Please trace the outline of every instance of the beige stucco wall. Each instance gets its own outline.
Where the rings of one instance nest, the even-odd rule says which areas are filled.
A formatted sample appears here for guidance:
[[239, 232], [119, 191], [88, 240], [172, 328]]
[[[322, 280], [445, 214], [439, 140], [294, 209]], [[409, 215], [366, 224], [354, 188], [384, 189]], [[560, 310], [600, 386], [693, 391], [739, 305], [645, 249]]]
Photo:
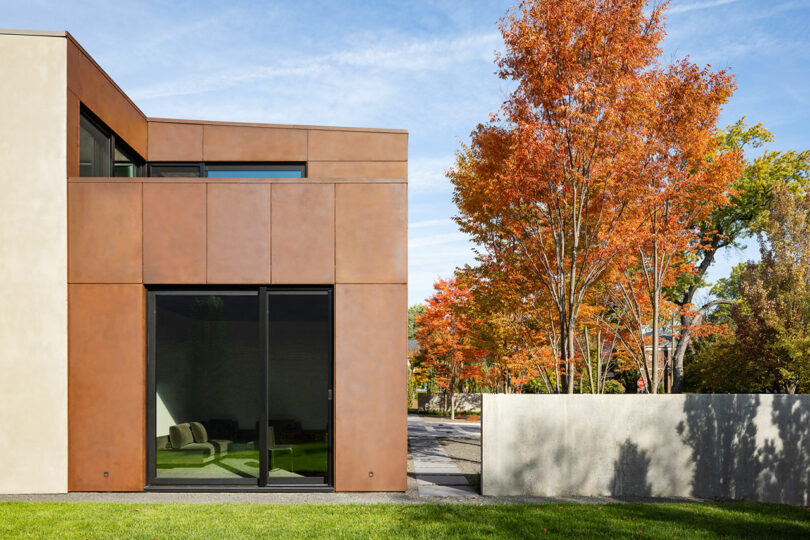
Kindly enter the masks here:
[[66, 37], [0, 34], [0, 169], [0, 493], [65, 492], [67, 488], [67, 345], [66, 116]]

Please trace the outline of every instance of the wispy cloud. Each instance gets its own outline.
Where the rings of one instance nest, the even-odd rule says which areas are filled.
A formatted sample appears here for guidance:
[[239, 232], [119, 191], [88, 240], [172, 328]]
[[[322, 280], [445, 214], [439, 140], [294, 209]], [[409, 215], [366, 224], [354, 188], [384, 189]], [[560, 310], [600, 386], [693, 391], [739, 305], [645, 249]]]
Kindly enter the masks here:
[[449, 188], [450, 184], [444, 172], [452, 166], [455, 159], [451, 156], [442, 156], [440, 157], [426, 157], [413, 159], [409, 164], [409, 186], [411, 190], [418, 192], [432, 190], [438, 188]]
[[[361, 70], [366, 74], [385, 72], [431, 72], [443, 70], [452, 64], [462, 64], [469, 61], [490, 61], [494, 50], [499, 43], [500, 36], [495, 33], [469, 35], [447, 39], [382, 41], [366, 41], [356, 44], [353, 48], [322, 55], [281, 59], [270, 64], [260, 63], [249, 63], [231, 67], [206, 76], [195, 74], [134, 89], [130, 93], [135, 100], [143, 100], [199, 94], [267, 81], [278, 81], [285, 78], [294, 78], [299, 85], [308, 79], [322, 79], [334, 76], [346, 79], [348, 69]], [[245, 56], [269, 56], [259, 53]]]
[[432, 235], [409, 240], [409, 249], [417, 248], [461, 242], [470, 242], [467, 236], [460, 232], [453, 233], [445, 233]]
[[422, 221], [412, 222], [408, 225], [409, 229], [420, 229], [428, 227], [433, 227], [451, 225], [456, 225], [453, 221], [449, 219], [435, 219], [433, 220], [426, 220]]
[[688, 3], [686, 4], [677, 4], [668, 8], [667, 12], [670, 14], [674, 14], [716, 7], [737, 2], [739, 0], [708, 0], [710, 1]]

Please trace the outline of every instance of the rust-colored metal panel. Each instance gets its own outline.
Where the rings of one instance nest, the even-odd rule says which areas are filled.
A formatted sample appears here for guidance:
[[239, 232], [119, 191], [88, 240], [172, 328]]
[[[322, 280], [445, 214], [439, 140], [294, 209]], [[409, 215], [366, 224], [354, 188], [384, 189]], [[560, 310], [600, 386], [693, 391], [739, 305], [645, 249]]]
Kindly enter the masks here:
[[327, 284], [334, 283], [335, 274], [334, 223], [334, 185], [326, 184], [274, 184], [272, 188], [272, 246], [273, 284]]
[[341, 283], [407, 283], [407, 197], [405, 184], [336, 184], [336, 282]]
[[142, 283], [142, 189], [140, 183], [69, 183], [68, 188], [68, 283]]
[[203, 152], [203, 160], [208, 161], [307, 161], [307, 131], [300, 129], [268, 128], [242, 126], [212, 125], [204, 125]]
[[271, 278], [271, 184], [208, 184], [207, 237], [207, 283], [233, 284], [244, 283], [269, 283]]
[[330, 179], [399, 179], [406, 180], [408, 176], [408, 163], [404, 161], [380, 161], [376, 162], [348, 161], [344, 162], [336, 161], [309, 161], [308, 166], [308, 176], [313, 178]]
[[67, 94], [67, 177], [79, 176], [80, 172], [79, 161], [80, 119], [80, 104], [78, 96], [68, 89]]
[[392, 133], [345, 131], [311, 129], [309, 133], [309, 149], [308, 154], [309, 160], [316, 161], [408, 161], [408, 135], [404, 133]]
[[148, 121], [148, 160], [153, 161], [203, 161], [203, 126], [196, 124], [161, 122]]
[[407, 285], [345, 285], [337, 284], [335, 299], [335, 491], [405, 491], [407, 480], [407, 380]]
[[89, 108], [98, 116], [117, 134], [122, 138], [142, 157], [147, 158], [147, 124], [146, 117], [109, 77], [71, 37], [68, 41], [67, 52], [67, 77], [68, 89], [76, 94], [79, 100]]
[[143, 283], [206, 284], [206, 185], [202, 183], [165, 184], [143, 184]]
[[144, 289], [142, 285], [111, 284], [70, 284], [68, 294], [69, 331], [68, 390], [68, 491], [142, 491], [145, 484], [145, 380]]

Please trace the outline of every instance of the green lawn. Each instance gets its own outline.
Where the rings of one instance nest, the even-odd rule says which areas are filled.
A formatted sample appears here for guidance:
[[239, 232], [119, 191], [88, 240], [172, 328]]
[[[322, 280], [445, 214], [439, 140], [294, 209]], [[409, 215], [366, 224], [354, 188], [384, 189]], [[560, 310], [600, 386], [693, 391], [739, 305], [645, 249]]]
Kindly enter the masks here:
[[591, 505], [566, 504], [477, 506], [461, 505], [297, 505], [290, 506], [229, 504], [219, 505], [58, 503], [0, 503], [0, 537], [25, 538], [212, 538], [269, 536], [296, 537], [411, 537], [426, 538], [499, 536], [506, 537], [546, 536], [555, 537], [760, 538], [810, 538], [810, 509], [751, 503]]

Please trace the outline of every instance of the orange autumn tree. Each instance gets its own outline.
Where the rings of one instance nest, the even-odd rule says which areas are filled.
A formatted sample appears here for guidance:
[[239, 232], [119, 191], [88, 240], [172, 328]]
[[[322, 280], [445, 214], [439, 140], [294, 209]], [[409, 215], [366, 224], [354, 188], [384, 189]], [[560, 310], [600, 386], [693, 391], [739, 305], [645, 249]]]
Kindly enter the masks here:
[[599, 284], [589, 294], [581, 314], [581, 330], [576, 339], [582, 365], [579, 388], [581, 393], [589, 392], [593, 394], [614, 393], [623, 388], [622, 386], [616, 387], [615, 383], [609, 385], [610, 377], [628, 369], [629, 364], [620, 350], [621, 341], [616, 320], [612, 313], [609, 299], [604, 296], [604, 288]]
[[[640, 268], [624, 262], [634, 260], [629, 254], [611, 273], [601, 288], [605, 311], [600, 315], [603, 326], [612, 330], [617, 339], [617, 350], [621, 356], [629, 360], [644, 382], [644, 392], [648, 393], [653, 380], [658, 378], [653, 376], [653, 367], [649, 357], [652, 341], [648, 333], [653, 315], [653, 309], [644, 275]], [[673, 305], [665, 300], [659, 308], [665, 307], [671, 309]], [[656, 362], [656, 370], [660, 370]]]
[[540, 379], [541, 389], [548, 393], [559, 392], [562, 378], [559, 349], [559, 322], [555, 317], [554, 307], [546, 295], [537, 295], [535, 285], [526, 279], [524, 275], [511, 270], [520, 257], [517, 253], [502, 252], [498, 261], [493, 257], [479, 257], [479, 265], [466, 271], [465, 278], [477, 282], [471, 288], [476, 303], [481, 303], [484, 296], [489, 312], [483, 311], [480, 318], [486, 325], [486, 319], [496, 317], [503, 326], [503, 331], [515, 353], [523, 377], [533, 376]]
[[647, 382], [645, 389], [652, 393], [658, 393], [660, 368], [658, 351], [662, 313], [672, 312], [673, 306], [663, 307], [662, 287], [673, 285], [677, 273], [682, 271], [683, 258], [698, 249], [702, 241], [700, 224], [708, 218], [714, 209], [726, 202], [730, 184], [742, 171], [742, 158], [738, 150], [720, 151], [721, 139], [716, 128], [721, 107], [735, 90], [731, 76], [722, 71], [716, 73], [682, 60], [660, 72], [654, 71], [647, 76], [650, 97], [646, 102], [647, 113], [653, 122], [641, 142], [640, 152], [645, 158], [637, 172], [639, 178], [635, 216], [639, 221], [638, 233], [626, 256], [621, 258], [622, 274], [631, 284], [639, 278], [650, 309], [649, 318], [645, 320], [651, 331], [649, 367], [645, 358], [642, 374]]
[[469, 289], [459, 285], [455, 279], [437, 281], [434, 285], [435, 293], [427, 301], [425, 312], [419, 317], [417, 338], [423, 359], [422, 366], [431, 371], [439, 387], [448, 392], [450, 397], [451, 418], [455, 419], [455, 394], [465, 380], [478, 376], [481, 360], [487, 352], [476, 347], [471, 330], [470, 316], [467, 307], [471, 300]]
[[[458, 153], [456, 166], [449, 174], [460, 215], [457, 222], [493, 259], [523, 277], [530, 289], [523, 296], [548, 298], [559, 324], [554, 349], [565, 380], [555, 391], [574, 392], [578, 316], [587, 293], [613, 261], [618, 245], [627, 237], [628, 224], [622, 219], [633, 200], [632, 186], [640, 155], [627, 150], [636, 148], [647, 119], [643, 111], [645, 72], [654, 67], [663, 33], [660, 7], [644, 13], [644, 1], [604, 2], [593, 0], [522, 1], [500, 24], [507, 51], [498, 60], [500, 77], [515, 81], [518, 85], [504, 104], [499, 115], [473, 132], [471, 144]], [[530, 327], [539, 326], [530, 318], [524, 321]]]
[[[722, 88], [725, 76], [695, 69], [685, 62], [663, 67], [659, 61], [664, 30], [662, 14], [666, 4], [647, 6], [645, 0], [524, 0], [500, 22], [506, 52], [498, 59], [499, 75], [517, 84], [497, 115], [471, 133], [471, 143], [458, 153], [455, 166], [448, 174], [454, 186], [454, 201], [459, 209], [458, 223], [479, 246], [483, 259], [494, 261], [501, 271], [524, 284], [523, 298], [544, 298], [555, 311], [550, 320], [559, 322], [553, 347], [564, 383], [556, 389], [573, 394], [578, 365], [577, 342], [580, 314], [590, 291], [629, 246], [643, 245], [658, 228], [642, 227], [649, 214], [651, 173], [661, 180], [676, 169], [675, 156], [694, 154], [690, 145], [705, 149], [705, 138], [711, 135], [712, 110], [729, 94]], [[523, 322], [534, 331], [544, 323], [529, 317]], [[687, 137], [699, 134], [702, 139], [695, 144]], [[674, 157], [662, 164], [656, 161], [669, 154]], [[689, 96], [702, 98], [689, 104]]]
[[535, 356], [530, 348], [526, 347], [524, 337], [515, 333], [514, 319], [517, 315], [510, 293], [515, 289], [496, 275], [488, 273], [488, 268], [484, 265], [476, 267], [466, 266], [456, 270], [457, 281], [470, 291], [471, 301], [467, 303], [465, 309], [470, 316], [470, 328], [473, 341], [479, 349], [487, 351], [478, 382], [496, 392], [511, 393], [521, 393], [527, 384], [536, 380], [540, 374]]

